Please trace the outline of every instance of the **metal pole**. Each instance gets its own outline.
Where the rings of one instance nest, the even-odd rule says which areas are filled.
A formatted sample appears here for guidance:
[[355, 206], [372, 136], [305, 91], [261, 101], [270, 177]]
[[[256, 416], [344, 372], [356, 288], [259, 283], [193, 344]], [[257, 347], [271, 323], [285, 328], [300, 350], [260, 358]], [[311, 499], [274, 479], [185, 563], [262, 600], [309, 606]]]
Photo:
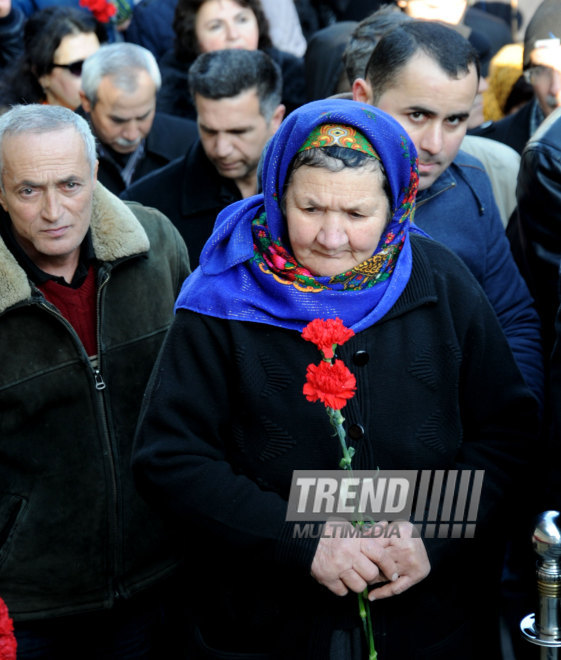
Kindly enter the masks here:
[[561, 643], [561, 618], [560, 613], [561, 591], [561, 531], [559, 526], [561, 522], [560, 513], [556, 511], [545, 511], [539, 518], [533, 536], [533, 547], [539, 557], [536, 574], [537, 580], [538, 602], [538, 615], [530, 614], [523, 619], [520, 625], [523, 637], [531, 643], [540, 646], [540, 660], [558, 660]]

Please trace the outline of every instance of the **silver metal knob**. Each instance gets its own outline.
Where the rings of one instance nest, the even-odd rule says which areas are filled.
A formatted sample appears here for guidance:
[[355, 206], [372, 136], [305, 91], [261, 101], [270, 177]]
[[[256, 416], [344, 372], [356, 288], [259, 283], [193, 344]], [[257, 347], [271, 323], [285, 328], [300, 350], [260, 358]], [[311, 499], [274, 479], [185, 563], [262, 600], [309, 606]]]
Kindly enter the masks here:
[[556, 511], [547, 511], [539, 516], [533, 535], [533, 546], [540, 559], [537, 564], [538, 615], [531, 614], [525, 617], [520, 624], [522, 635], [527, 641], [542, 647], [541, 656], [542, 660], [553, 660], [558, 658], [558, 649], [561, 645], [561, 620], [560, 611], [561, 589], [561, 514]]

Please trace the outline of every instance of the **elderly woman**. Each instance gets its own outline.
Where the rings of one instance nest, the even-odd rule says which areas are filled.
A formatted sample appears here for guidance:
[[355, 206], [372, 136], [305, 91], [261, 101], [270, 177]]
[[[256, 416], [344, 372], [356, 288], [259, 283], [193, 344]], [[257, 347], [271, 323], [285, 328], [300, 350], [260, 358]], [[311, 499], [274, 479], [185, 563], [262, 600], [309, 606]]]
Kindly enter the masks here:
[[[186, 595], [192, 599], [196, 622], [195, 642], [203, 658], [367, 658], [355, 593], [368, 588], [378, 658], [499, 658], [496, 592], [501, 571], [501, 514], [537, 425], [537, 405], [525, 385], [483, 291], [455, 256], [411, 226], [418, 178], [415, 148], [399, 124], [379, 110], [346, 100], [310, 102], [290, 115], [273, 137], [263, 162], [263, 194], [232, 205], [220, 214], [213, 234], [202, 253], [200, 267], [186, 281], [177, 303], [177, 314], [152, 377], [139, 426], [134, 466], [140, 490], [175, 519], [185, 535], [188, 550]], [[302, 390], [308, 364], [319, 362], [317, 349], [299, 333], [311, 320], [337, 318], [355, 333], [336, 353], [356, 377], [356, 394], [344, 408], [347, 437], [354, 450], [353, 470], [485, 470], [475, 538], [412, 538], [410, 525], [401, 523], [399, 538], [302, 538], [285, 516], [293, 471], [337, 469], [342, 455], [323, 405], [306, 401]]]

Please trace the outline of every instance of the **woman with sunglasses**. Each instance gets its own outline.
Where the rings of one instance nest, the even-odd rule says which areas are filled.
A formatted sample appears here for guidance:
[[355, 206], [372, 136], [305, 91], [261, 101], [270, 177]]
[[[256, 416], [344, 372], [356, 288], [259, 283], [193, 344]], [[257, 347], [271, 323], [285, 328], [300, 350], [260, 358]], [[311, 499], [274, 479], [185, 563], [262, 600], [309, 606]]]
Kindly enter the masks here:
[[51, 6], [35, 13], [27, 21], [24, 32], [24, 52], [20, 59], [0, 78], [0, 106], [5, 108], [17, 103], [41, 103], [64, 106], [74, 110], [80, 105], [79, 91], [81, 82], [81, 70], [83, 61], [97, 50], [102, 42], [106, 41], [107, 37], [104, 26], [96, 21], [89, 12], [63, 6]]

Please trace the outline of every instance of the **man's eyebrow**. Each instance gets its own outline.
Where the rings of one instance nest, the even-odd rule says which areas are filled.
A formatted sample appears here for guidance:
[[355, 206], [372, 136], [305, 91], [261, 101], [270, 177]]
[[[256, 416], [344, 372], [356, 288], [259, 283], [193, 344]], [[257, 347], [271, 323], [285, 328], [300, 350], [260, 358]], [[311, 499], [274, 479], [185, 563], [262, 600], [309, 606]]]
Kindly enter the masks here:
[[148, 110], [143, 114], [136, 117], [134, 118], [138, 121], [142, 120], [149, 116], [150, 114], [153, 110], [153, 108], [152, 108]]
[[149, 110], [142, 115], [137, 116], [133, 117], [122, 117], [115, 115], [108, 115], [112, 122], [119, 123], [126, 123], [132, 120], [140, 121], [146, 119], [150, 114], [153, 110]]
[[[20, 181], [16, 182], [15, 187], [25, 187], [40, 188], [44, 188], [49, 184], [41, 183], [27, 179], [25, 179]], [[66, 177], [56, 180], [55, 185], [63, 185], [72, 182], [78, 182], [82, 180], [80, 176], [72, 174]]]
[[407, 107], [407, 112], [415, 113], [419, 113], [431, 116], [435, 116], [439, 113], [436, 111], [422, 106], [412, 105]]
[[16, 181], [15, 185], [16, 187], [23, 186], [34, 187], [38, 187], [41, 185], [29, 179], [23, 179], [25, 180]]
[[254, 126], [252, 125], [248, 125], [246, 126], [238, 126], [229, 128], [224, 132], [231, 133], [238, 133], [247, 132], [251, 130], [253, 130]]
[[462, 111], [462, 112], [451, 113], [446, 116], [447, 119], [454, 118], [456, 118], [462, 120], [467, 119], [469, 116], [469, 112]]
[[240, 133], [249, 131], [254, 129], [254, 125], [237, 126], [224, 129], [212, 128], [207, 126], [199, 120], [198, 124], [199, 128], [203, 130], [208, 132], [212, 132], [216, 133], [221, 131], [225, 133]]
[[[407, 112], [412, 113], [417, 113], [424, 114], [435, 118], [440, 113], [436, 110], [431, 109], [421, 106], [412, 105], [407, 108]], [[469, 118], [469, 111], [461, 111], [448, 113], [445, 117], [446, 119], [455, 118], [462, 120]]]
[[75, 174], [72, 174], [68, 176], [61, 179], [57, 180], [56, 184], [58, 185], [63, 184], [74, 182], [79, 182], [83, 180], [84, 179], [80, 176]]

